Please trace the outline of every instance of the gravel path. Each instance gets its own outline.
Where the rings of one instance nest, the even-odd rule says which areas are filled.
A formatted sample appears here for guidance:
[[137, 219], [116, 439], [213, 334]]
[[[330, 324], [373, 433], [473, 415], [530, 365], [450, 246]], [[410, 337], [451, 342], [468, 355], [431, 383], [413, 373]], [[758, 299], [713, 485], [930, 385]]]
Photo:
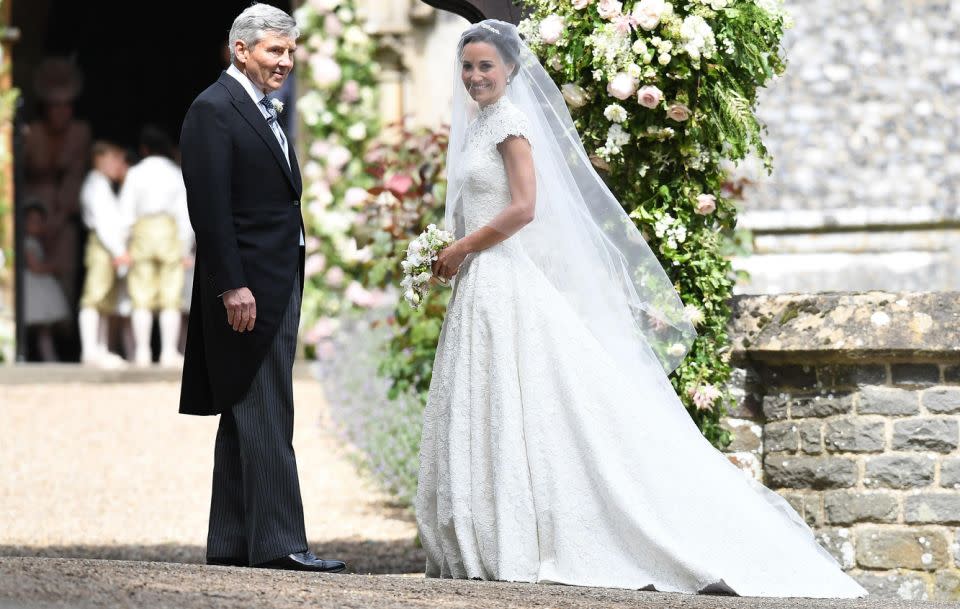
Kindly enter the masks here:
[[416, 528], [408, 515], [387, 503], [386, 498], [363, 483], [332, 433], [320, 385], [305, 379], [294, 382], [298, 410], [295, 437], [310, 546], [321, 555], [347, 559], [351, 572], [381, 575], [321, 575], [183, 564], [203, 562], [213, 445], [217, 419], [176, 415], [178, 385], [170, 381], [117, 384], [75, 383], [45, 384], [0, 384], [0, 609], [25, 609], [118, 607], [171, 609], [329, 607], [377, 609], [450, 607], [468, 609], [518, 608], [749, 609], [885, 609], [951, 607], [958, 605], [870, 599], [851, 601], [796, 599], [753, 599], [488, 582], [427, 580], [422, 577], [423, 553], [412, 543]]
[[0, 558], [0, 609], [45, 609], [54, 607], [82, 609], [105, 607], [117, 608], [186, 609], [237, 608], [288, 609], [292, 607], [329, 607], [367, 609], [431, 608], [486, 609], [502, 608], [615, 609], [856, 609], [957, 608], [956, 604], [867, 599], [849, 601], [805, 599], [770, 599], [680, 595], [617, 590], [489, 582], [436, 580], [394, 575], [322, 575], [191, 565], [82, 560]]
[[[178, 383], [165, 383], [8, 385], [0, 387], [0, 555], [101, 558], [187, 562], [203, 562], [216, 418], [177, 415]], [[294, 441], [297, 452], [308, 537], [317, 554], [346, 558], [355, 572], [416, 572], [422, 570], [423, 555], [414, 545], [415, 525], [407, 514], [388, 505], [386, 498], [364, 483], [332, 433], [320, 384], [308, 379], [294, 381], [297, 412]]]

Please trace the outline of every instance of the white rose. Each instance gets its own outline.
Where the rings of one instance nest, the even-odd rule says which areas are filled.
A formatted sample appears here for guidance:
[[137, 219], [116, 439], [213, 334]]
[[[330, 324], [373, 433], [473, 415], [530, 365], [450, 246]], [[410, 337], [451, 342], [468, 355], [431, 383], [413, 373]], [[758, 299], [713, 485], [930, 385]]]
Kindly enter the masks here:
[[573, 0], [572, 5], [574, 9], [578, 10], [582, 10], [586, 8], [589, 4], [591, 0]]
[[421, 283], [425, 283], [429, 281], [433, 275], [429, 272], [421, 272], [415, 279], [416, 282]]
[[697, 196], [696, 201], [695, 212], [700, 215], [708, 215], [712, 213], [716, 210], [716, 197], [711, 194], [701, 194]]
[[683, 344], [678, 343], [674, 343], [667, 349], [667, 354], [672, 357], [680, 357], [686, 353], [686, 349]]
[[659, 24], [662, 16], [667, 12], [665, 0], [642, 0], [635, 7], [632, 13], [633, 18], [637, 21], [641, 28], [648, 31], [655, 29]]
[[358, 122], [350, 126], [347, 131], [347, 137], [355, 141], [361, 141], [366, 138], [367, 134], [366, 126], [362, 123]]
[[605, 108], [604, 113], [605, 118], [615, 123], [621, 123], [626, 120], [627, 116], [626, 110], [618, 104], [611, 104]]
[[668, 53], [663, 53], [658, 56], [657, 60], [660, 65], [665, 66], [671, 62], [672, 56]]
[[609, 94], [618, 99], [624, 100], [633, 95], [637, 88], [638, 83], [637, 80], [626, 73], [620, 72], [608, 84], [607, 90]]
[[638, 102], [641, 106], [652, 109], [657, 107], [661, 102], [663, 95], [662, 91], [657, 86], [648, 85], [643, 87], [637, 92]]
[[598, 14], [603, 18], [608, 19], [612, 19], [621, 14], [622, 8], [622, 3], [618, 0], [600, 0], [598, 4]]
[[540, 37], [546, 44], [555, 44], [561, 38], [565, 26], [563, 18], [555, 14], [551, 14], [542, 21], [539, 28]]

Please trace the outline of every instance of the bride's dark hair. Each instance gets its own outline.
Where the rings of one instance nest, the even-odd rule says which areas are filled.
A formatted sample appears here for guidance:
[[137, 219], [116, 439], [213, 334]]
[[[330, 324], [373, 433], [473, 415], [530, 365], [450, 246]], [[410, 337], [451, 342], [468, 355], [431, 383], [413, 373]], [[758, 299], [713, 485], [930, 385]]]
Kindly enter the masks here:
[[516, 27], [508, 23], [495, 20], [486, 20], [472, 26], [462, 34], [457, 49], [457, 58], [462, 57], [463, 50], [467, 44], [478, 42], [488, 43], [495, 47], [506, 64], [511, 64], [515, 66], [509, 76], [514, 76], [519, 69], [520, 40]]

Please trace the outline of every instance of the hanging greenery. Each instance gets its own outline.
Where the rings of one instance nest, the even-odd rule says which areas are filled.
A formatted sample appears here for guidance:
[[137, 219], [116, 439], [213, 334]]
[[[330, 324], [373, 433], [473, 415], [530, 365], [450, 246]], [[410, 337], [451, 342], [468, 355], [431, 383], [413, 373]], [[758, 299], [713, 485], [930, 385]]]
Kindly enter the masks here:
[[694, 0], [672, 3], [661, 0], [523, 0], [531, 15], [518, 28], [561, 89], [591, 159], [651, 245], [686, 303], [687, 316], [697, 325], [699, 336], [682, 366], [672, 375], [672, 382], [705, 436], [715, 445], [725, 446], [731, 438], [719, 425], [729, 399], [724, 390], [730, 376], [728, 335], [729, 304], [735, 279], [728, 257], [737, 216], [734, 202], [725, 196], [723, 164], [756, 154], [769, 166], [771, 160], [762, 140], [763, 129], [754, 112], [758, 91], [786, 68], [780, 44], [788, 19], [778, 0]]
[[359, 285], [351, 279], [371, 256], [369, 249], [359, 248], [349, 232], [355, 221], [358, 207], [365, 201], [372, 179], [364, 170], [363, 154], [368, 141], [379, 132], [376, 80], [379, 68], [374, 59], [375, 43], [361, 26], [353, 0], [309, 0], [293, 13], [301, 30], [301, 42], [297, 52], [298, 84], [304, 92], [297, 100], [297, 111], [305, 129], [306, 154], [302, 164], [304, 182], [303, 203], [307, 250], [303, 319], [307, 356], [319, 356], [331, 345], [323, 340], [330, 335], [336, 317], [352, 304]]

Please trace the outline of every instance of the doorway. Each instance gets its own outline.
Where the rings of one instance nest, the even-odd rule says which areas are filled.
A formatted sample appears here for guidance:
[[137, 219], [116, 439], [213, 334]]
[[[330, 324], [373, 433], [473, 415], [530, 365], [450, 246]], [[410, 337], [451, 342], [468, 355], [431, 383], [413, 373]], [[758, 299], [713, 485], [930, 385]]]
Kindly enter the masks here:
[[[16, 144], [24, 128], [41, 115], [33, 84], [34, 71], [44, 58], [54, 56], [70, 58], [83, 74], [83, 89], [74, 104], [75, 117], [88, 123], [94, 139], [109, 139], [134, 153], [141, 127], [153, 123], [177, 142], [183, 116], [193, 99], [216, 79], [225, 66], [223, 49], [233, 18], [249, 5], [251, 0], [171, 0], [157, 4], [112, 0], [12, 0], [11, 25], [20, 29], [21, 37], [13, 50], [13, 84], [22, 91], [14, 127], [15, 148], [14, 169], [17, 187], [23, 179], [22, 152]], [[60, 361], [79, 361], [80, 347], [76, 323], [77, 297], [71, 299], [72, 318], [60, 326], [54, 336]], [[36, 350], [24, 330], [22, 306], [18, 308], [18, 361], [36, 359]], [[83, 285], [82, 247], [77, 249], [78, 284]], [[290, 13], [292, 0], [264, 0]], [[16, 223], [17, 242], [22, 241], [21, 223]], [[81, 233], [78, 244], [86, 243], [86, 235]], [[22, 188], [16, 188], [18, 208]]]

